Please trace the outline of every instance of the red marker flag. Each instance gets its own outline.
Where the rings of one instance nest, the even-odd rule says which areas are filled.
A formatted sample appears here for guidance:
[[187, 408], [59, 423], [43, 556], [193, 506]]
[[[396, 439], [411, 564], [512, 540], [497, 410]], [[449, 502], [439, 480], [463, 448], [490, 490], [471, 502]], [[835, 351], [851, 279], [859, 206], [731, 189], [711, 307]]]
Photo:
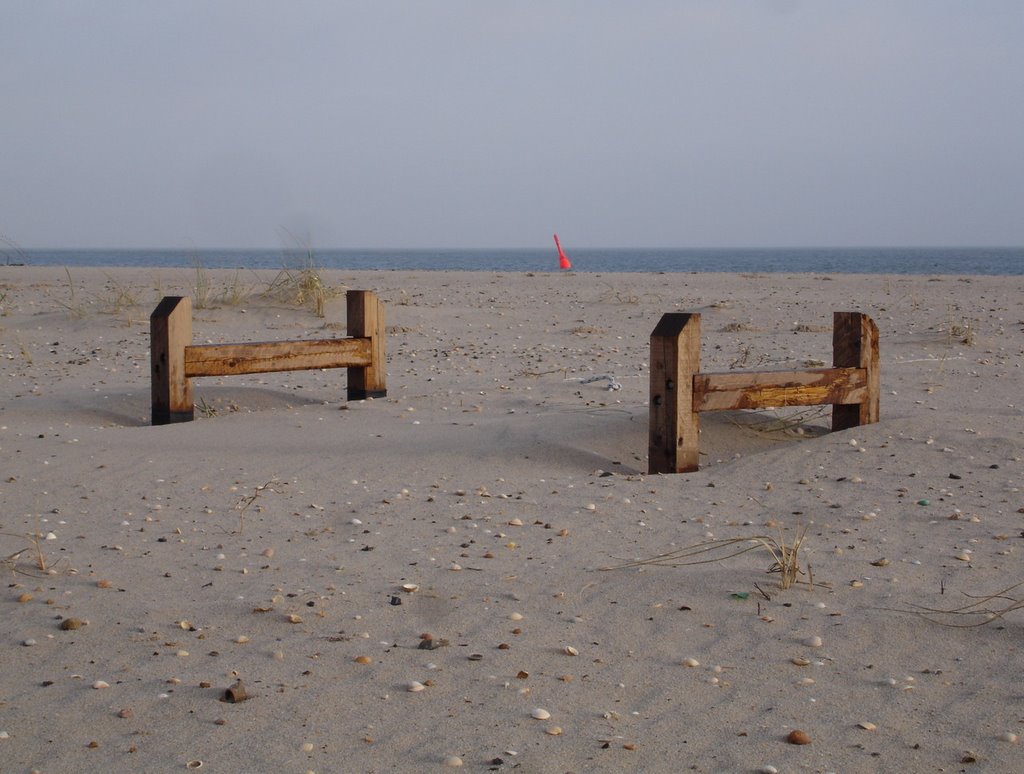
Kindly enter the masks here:
[[559, 257], [559, 265], [562, 270], [570, 270], [572, 266], [568, 258], [565, 254], [561, 246], [557, 233], [554, 234], [554, 239], [557, 249]]

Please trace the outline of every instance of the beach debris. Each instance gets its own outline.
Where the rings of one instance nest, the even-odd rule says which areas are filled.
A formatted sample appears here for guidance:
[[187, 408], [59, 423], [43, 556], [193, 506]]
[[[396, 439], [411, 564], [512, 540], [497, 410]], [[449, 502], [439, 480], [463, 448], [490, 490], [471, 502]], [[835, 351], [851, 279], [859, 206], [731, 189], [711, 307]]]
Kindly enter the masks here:
[[246, 692], [245, 688], [241, 679], [239, 679], [225, 690], [223, 700], [227, 703], [241, 703], [249, 698]]
[[361, 655], [354, 658], [353, 661], [358, 664], [365, 665], [372, 663], [372, 657]]
[[794, 729], [787, 735], [786, 740], [789, 743], [795, 745], [806, 745], [811, 743], [811, 737], [805, 732], [798, 729]]
[[65, 631], [81, 629], [85, 624], [84, 620], [72, 617], [63, 620], [60, 624], [60, 629]]
[[562, 248], [557, 233], [554, 234], [554, 239], [556, 246], [559, 259], [559, 266], [561, 270], [570, 270], [572, 267], [571, 263]]

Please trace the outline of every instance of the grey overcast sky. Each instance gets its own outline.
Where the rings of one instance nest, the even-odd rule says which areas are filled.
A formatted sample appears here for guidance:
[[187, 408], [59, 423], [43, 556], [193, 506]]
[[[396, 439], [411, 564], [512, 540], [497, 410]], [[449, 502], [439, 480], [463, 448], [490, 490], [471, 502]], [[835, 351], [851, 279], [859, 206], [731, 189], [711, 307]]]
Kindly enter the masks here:
[[194, 0], [0, 0], [0, 236], [22, 247], [278, 247], [293, 236], [315, 247], [542, 247], [557, 229], [565, 243], [585, 247], [1024, 245], [1024, 3], [1020, 0], [576, 0]]

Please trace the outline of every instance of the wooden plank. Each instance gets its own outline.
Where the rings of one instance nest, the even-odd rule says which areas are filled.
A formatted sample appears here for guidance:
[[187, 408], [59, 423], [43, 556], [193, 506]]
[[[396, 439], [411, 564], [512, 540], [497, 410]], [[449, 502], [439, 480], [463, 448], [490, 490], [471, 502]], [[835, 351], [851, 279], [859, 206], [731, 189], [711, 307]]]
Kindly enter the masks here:
[[674, 473], [696, 471], [699, 466], [699, 442], [700, 422], [699, 415], [693, 408], [693, 377], [700, 371], [700, 314], [668, 313], [663, 316], [651, 335], [649, 450], [648, 468], [650, 473]]
[[160, 425], [194, 420], [194, 409], [192, 383], [185, 370], [184, 353], [192, 338], [192, 306], [189, 297], [164, 297], [151, 315], [150, 323], [151, 345], [151, 388], [152, 424]]
[[874, 321], [865, 314], [853, 312], [835, 312], [833, 330], [833, 364], [837, 367], [855, 367], [864, 369], [866, 373], [866, 391], [862, 401], [855, 405], [837, 405], [833, 407], [832, 430], [837, 431], [861, 425], [878, 422], [880, 414], [880, 374], [879, 331]]
[[344, 338], [319, 340], [299, 340], [237, 344], [205, 345], [187, 346], [185, 350], [184, 360], [186, 372], [189, 377], [248, 374], [284, 371], [347, 367], [365, 365], [371, 363], [371, 341], [365, 338]]
[[867, 393], [866, 370], [858, 368], [834, 368], [793, 371], [777, 371], [702, 373], [694, 376], [694, 410], [702, 411], [860, 403], [864, 400]]
[[349, 290], [346, 295], [347, 311], [347, 333], [354, 337], [364, 337], [370, 339], [370, 358], [368, 363], [348, 368], [347, 400], [361, 400], [369, 398], [380, 398], [386, 396], [386, 357], [385, 353], [386, 333], [384, 307], [375, 294], [369, 291]]

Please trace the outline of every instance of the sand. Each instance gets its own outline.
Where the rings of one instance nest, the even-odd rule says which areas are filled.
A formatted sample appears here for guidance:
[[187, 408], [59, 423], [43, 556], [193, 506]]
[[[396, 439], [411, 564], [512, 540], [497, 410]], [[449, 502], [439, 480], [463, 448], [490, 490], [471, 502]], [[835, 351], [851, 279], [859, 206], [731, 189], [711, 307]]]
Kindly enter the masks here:
[[[920, 616], [918, 608], [1004, 610], [1024, 598], [1024, 586], [987, 602], [978, 600], [1024, 581], [1024, 277], [395, 272], [321, 272], [329, 286], [375, 290], [386, 304], [388, 330], [388, 397], [346, 404], [344, 369], [197, 379], [195, 422], [150, 427], [148, 316], [162, 295], [191, 294], [198, 280], [195, 270], [62, 269], [0, 266], [0, 557], [6, 583], [1, 600], [0, 767], [6, 772], [173, 772], [414, 772], [445, 770], [548, 772], [692, 771], [1019, 771], [1024, 760], [1023, 613]], [[649, 335], [663, 312], [701, 312], [704, 370], [795, 368], [830, 362], [834, 310], [866, 311], [881, 329], [881, 422], [829, 434], [827, 409], [704, 414], [700, 472], [647, 475]], [[344, 335], [344, 295], [329, 300], [323, 320], [306, 307], [261, 296], [275, 273], [208, 271], [209, 305], [194, 312], [195, 342], [234, 342]], [[696, 566], [599, 569], [713, 540], [769, 535], [788, 543], [801, 533], [815, 583], [782, 590], [766, 549]], [[228, 704], [224, 693], [240, 678], [247, 700]], [[804, 731], [810, 744], [788, 743], [792, 731]]]

